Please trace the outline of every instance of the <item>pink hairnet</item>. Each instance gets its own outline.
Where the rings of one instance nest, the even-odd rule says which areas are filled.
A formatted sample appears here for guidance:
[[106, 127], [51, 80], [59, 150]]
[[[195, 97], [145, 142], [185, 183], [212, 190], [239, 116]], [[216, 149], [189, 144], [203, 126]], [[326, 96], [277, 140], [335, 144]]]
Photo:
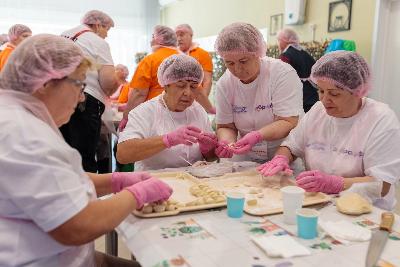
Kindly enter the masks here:
[[8, 34], [0, 34], [0, 45], [1, 45], [9, 41], [8, 36]]
[[21, 24], [14, 24], [9, 30], [8, 35], [9, 41], [13, 42], [14, 41], [20, 36], [24, 33], [27, 32], [32, 33], [31, 29], [25, 25]]
[[158, 26], [155, 26], [153, 34], [154, 41], [155, 41], [157, 45], [166, 46], [177, 46], [177, 37], [175, 32], [170, 28], [165, 26], [160, 25], [156, 25]]
[[299, 44], [299, 39], [297, 33], [293, 30], [289, 28], [285, 28], [278, 32], [277, 37], [278, 40], [281, 40], [287, 43], [292, 44]]
[[318, 80], [326, 81], [333, 83], [336, 87], [347, 90], [356, 95], [362, 97], [368, 94], [371, 88], [371, 72], [367, 63], [360, 55], [355, 52], [349, 51], [334, 51], [323, 56], [313, 65], [310, 78], [312, 82], [317, 83]]
[[91, 10], [86, 13], [81, 20], [82, 25], [83, 24], [90, 25], [101, 25], [105, 27], [114, 27], [114, 22], [110, 16], [103, 12], [98, 10]]
[[215, 43], [215, 50], [219, 55], [223, 57], [228, 54], [253, 54], [262, 57], [266, 55], [266, 47], [262, 35], [259, 30], [250, 24], [246, 23], [234, 23], [225, 27], [218, 35], [217, 39]]
[[40, 34], [29, 38], [18, 46], [10, 56], [4, 68], [0, 73], [0, 88], [19, 91], [27, 93], [32, 93], [41, 87], [47, 82], [53, 79], [60, 79], [72, 73], [83, 60], [84, 56], [80, 48], [75, 45], [73, 41], [62, 37], [49, 34]]
[[180, 31], [183, 32], [189, 33], [189, 34], [193, 35], [193, 31], [190, 25], [188, 24], [182, 24], [178, 25], [175, 29], [175, 31], [176, 33]]
[[196, 82], [201, 83], [203, 79], [203, 70], [201, 66], [196, 59], [190, 56], [183, 54], [177, 54], [167, 57], [169, 58], [164, 59], [160, 66], [159, 66], [157, 75], [159, 84], [163, 87], [170, 84], [177, 82], [181, 80], [188, 80]]
[[115, 66], [116, 71], [117, 70], [120, 70], [124, 75], [125, 79], [129, 74], [129, 71], [127, 67], [126, 66], [122, 64], [119, 64]]

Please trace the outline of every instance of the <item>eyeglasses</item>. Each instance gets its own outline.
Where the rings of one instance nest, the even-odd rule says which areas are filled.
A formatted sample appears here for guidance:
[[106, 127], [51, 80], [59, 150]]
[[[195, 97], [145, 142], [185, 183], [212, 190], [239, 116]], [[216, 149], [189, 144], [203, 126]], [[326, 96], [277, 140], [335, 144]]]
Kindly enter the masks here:
[[66, 76], [67, 77], [65, 77], [60, 80], [66, 80], [72, 83], [76, 86], [81, 88], [81, 93], [83, 93], [85, 88], [87, 84], [84, 82], [80, 80], [74, 79], [71, 78]]

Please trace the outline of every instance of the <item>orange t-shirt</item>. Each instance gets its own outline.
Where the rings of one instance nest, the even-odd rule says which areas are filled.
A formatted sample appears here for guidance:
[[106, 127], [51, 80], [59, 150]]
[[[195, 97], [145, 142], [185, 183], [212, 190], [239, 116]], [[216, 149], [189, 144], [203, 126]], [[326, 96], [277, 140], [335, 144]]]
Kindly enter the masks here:
[[125, 83], [122, 87], [118, 98], [118, 103], [127, 103], [129, 94], [129, 88], [130, 90], [129, 83]]
[[212, 59], [209, 53], [203, 49], [199, 47], [193, 48], [195, 49], [190, 50], [189, 55], [196, 59], [201, 65], [203, 69], [203, 71], [212, 73], [213, 69], [213, 66]]
[[178, 54], [177, 50], [172, 48], [162, 47], [157, 50], [144, 58], [140, 61], [137, 67], [133, 77], [129, 85], [130, 88], [139, 89], [149, 89], [149, 92], [147, 96], [146, 101], [155, 97], [161, 94], [164, 89], [159, 85], [157, 75], [158, 68], [164, 59], [174, 54]]
[[13, 51], [15, 48], [15, 46], [8, 44], [5, 48], [5, 49], [0, 52], [0, 71], [2, 70], [8, 59], [10, 55]]

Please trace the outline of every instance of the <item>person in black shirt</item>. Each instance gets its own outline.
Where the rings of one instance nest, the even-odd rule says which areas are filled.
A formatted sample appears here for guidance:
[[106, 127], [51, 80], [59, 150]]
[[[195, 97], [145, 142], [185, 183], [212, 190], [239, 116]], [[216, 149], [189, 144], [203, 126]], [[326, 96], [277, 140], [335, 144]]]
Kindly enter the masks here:
[[308, 78], [310, 75], [312, 66], [314, 65], [315, 61], [313, 57], [299, 45], [299, 39], [297, 33], [291, 29], [287, 28], [283, 28], [277, 35], [277, 38], [279, 49], [281, 52], [279, 58], [283, 61], [291, 65], [296, 71], [299, 77], [302, 79], [303, 86], [303, 108], [306, 113], [318, 100], [318, 95], [317, 91], [308, 81], [304, 81], [303, 79]]

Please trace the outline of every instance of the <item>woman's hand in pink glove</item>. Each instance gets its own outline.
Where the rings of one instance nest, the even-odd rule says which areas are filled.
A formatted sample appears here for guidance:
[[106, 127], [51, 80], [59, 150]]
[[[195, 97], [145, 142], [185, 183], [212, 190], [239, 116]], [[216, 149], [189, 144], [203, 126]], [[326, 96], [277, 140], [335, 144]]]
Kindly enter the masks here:
[[111, 176], [111, 182], [112, 190], [115, 194], [119, 192], [126, 187], [130, 186], [137, 183], [148, 179], [152, 177], [149, 173], [145, 172], [113, 172]]
[[306, 171], [301, 173], [296, 177], [296, 181], [297, 185], [309, 192], [319, 192], [328, 193], [332, 194], [341, 192], [344, 188], [344, 178], [339, 176], [332, 175], [326, 174], [320, 171], [316, 170]]
[[164, 201], [168, 199], [171, 195], [173, 191], [171, 187], [164, 182], [156, 178], [152, 178], [142, 181], [130, 186], [124, 189], [127, 190], [133, 194], [136, 200], [137, 206], [136, 204], [136, 209], [141, 209], [145, 203], [151, 203], [159, 201]]
[[257, 167], [257, 170], [264, 176], [271, 176], [275, 175], [280, 172], [284, 172], [282, 173], [286, 175], [291, 175], [294, 173], [293, 172], [290, 168], [289, 164], [289, 160], [286, 156], [282, 155], [276, 155], [272, 160], [265, 163]]
[[202, 132], [198, 138], [198, 141], [200, 150], [203, 155], [206, 154], [211, 151], [216, 147], [218, 143], [218, 139], [216, 135], [212, 133]]
[[120, 122], [118, 126], [119, 133], [120, 132], [122, 132], [125, 128], [128, 121], [128, 119], [124, 118], [120, 121]]
[[233, 147], [229, 146], [228, 142], [224, 140], [220, 140], [222, 141], [219, 141], [215, 150], [215, 154], [220, 158], [231, 158], [233, 157], [233, 153], [232, 148]]
[[163, 135], [162, 139], [167, 148], [181, 144], [187, 145], [191, 146], [193, 143], [197, 143], [197, 141], [200, 136], [201, 131], [199, 128], [192, 126], [184, 126], [174, 131], [167, 134]]
[[250, 151], [253, 146], [263, 140], [261, 133], [258, 131], [253, 131], [247, 134], [242, 138], [234, 144], [233, 152], [236, 154], [245, 154]]

